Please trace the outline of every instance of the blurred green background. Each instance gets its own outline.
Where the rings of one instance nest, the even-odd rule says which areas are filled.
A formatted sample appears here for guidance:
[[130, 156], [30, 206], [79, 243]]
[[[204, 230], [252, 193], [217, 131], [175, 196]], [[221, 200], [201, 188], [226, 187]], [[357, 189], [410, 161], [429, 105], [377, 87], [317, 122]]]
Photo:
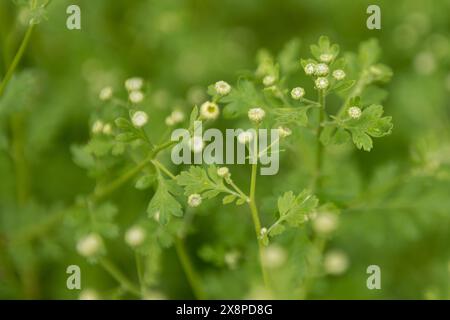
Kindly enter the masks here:
[[[66, 265], [77, 264], [83, 268], [83, 285], [108, 292], [115, 282], [97, 267], [85, 262], [67, 242], [60, 240], [60, 227], [49, 230], [32, 241], [14, 247], [9, 245], [9, 236], [26, 230], [52, 213], [72, 203], [77, 195], [90, 193], [94, 185], [87, 173], [73, 162], [70, 147], [88, 141], [90, 116], [99, 108], [98, 93], [105, 84], [120, 88], [125, 78], [138, 75], [149, 82], [155, 130], [161, 132], [164, 119], [174, 107], [188, 112], [192, 106], [205, 100], [207, 86], [219, 79], [234, 83], [240, 70], [255, 69], [255, 56], [260, 47], [278, 53], [287, 41], [297, 37], [301, 42], [301, 57], [309, 57], [309, 47], [321, 34], [340, 44], [342, 51], [355, 51], [361, 41], [374, 37], [379, 40], [383, 52], [381, 61], [393, 68], [394, 78], [385, 88], [389, 94], [384, 103], [386, 114], [393, 116], [394, 130], [392, 135], [377, 141], [372, 153], [354, 152], [349, 160], [353, 168], [347, 169], [348, 164], [341, 165], [347, 176], [345, 189], [354, 194], [364, 193], [378, 183], [392, 180], [407, 172], [416, 172], [419, 177], [409, 184], [400, 183], [389, 195], [393, 208], [378, 208], [374, 206], [342, 212], [340, 228], [329, 246], [343, 249], [349, 255], [350, 269], [340, 277], [325, 277], [316, 283], [310, 298], [379, 298], [396, 299], [449, 298], [450, 248], [450, 142], [449, 137], [450, 99], [450, 1], [405, 1], [221, 0], [134, 0], [126, 1], [54, 0], [48, 8], [48, 19], [37, 26], [18, 72], [26, 70], [33, 74], [30, 85], [19, 90], [17, 100], [2, 102], [0, 113], [0, 298], [24, 298], [76, 299], [79, 292], [66, 290]], [[224, 237], [231, 246], [253, 239], [240, 232], [250, 225], [250, 221], [233, 212], [234, 208], [208, 204], [196, 221], [193, 234], [189, 239], [189, 251], [209, 287], [210, 298], [246, 298], [250, 290], [241, 280], [249, 277], [252, 267], [231, 273], [200, 259], [198, 251], [205, 242], [222, 247], [216, 237]], [[11, 0], [0, 0], [0, 76], [4, 75], [22, 37], [26, 26], [20, 21], [24, 14]], [[193, 298], [173, 249], [166, 249], [161, 257], [158, 292], [168, 298]], [[118, 223], [122, 231], [139, 216], [144, 215], [149, 193], [135, 190], [130, 186], [115, 194], [114, 202], [119, 205]], [[21, 138], [26, 166], [26, 193], [18, 202], [16, 187], [18, 179], [11, 142], [11, 116], [8, 107], [27, 117], [22, 120]], [[295, 183], [296, 158], [291, 158], [274, 184], [265, 176], [258, 185], [264, 194], [263, 205], [271, 200], [283, 183]], [[110, 254], [130, 277], [134, 277], [133, 255], [120, 238], [112, 242]], [[375, 263], [382, 268], [382, 290], [367, 291], [365, 268]], [[70, 3], [81, 6], [82, 30], [67, 30], [65, 10]], [[370, 3], [381, 6], [382, 30], [366, 29], [366, 8]], [[236, 227], [237, 218], [245, 221]]]

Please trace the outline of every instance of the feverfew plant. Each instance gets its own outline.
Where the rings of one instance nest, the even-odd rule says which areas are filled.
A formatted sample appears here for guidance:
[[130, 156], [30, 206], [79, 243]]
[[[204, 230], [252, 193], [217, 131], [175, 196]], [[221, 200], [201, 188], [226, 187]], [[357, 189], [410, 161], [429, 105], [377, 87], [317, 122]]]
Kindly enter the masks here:
[[[277, 213], [274, 220], [261, 222], [262, 210], [257, 191], [258, 161], [250, 165], [248, 192], [236, 183], [230, 167], [204, 166], [191, 166], [177, 173], [173, 172], [157, 157], [176, 142], [169, 140], [155, 145], [153, 136], [147, 128], [152, 126], [152, 117], [139, 105], [144, 101], [143, 79], [131, 78], [125, 82], [129, 102], [113, 96], [114, 89], [107, 87], [98, 95], [102, 101], [115, 101], [115, 105], [105, 105], [105, 109], [118, 108], [116, 112], [107, 111], [107, 115], [123, 113], [123, 117], [109, 118], [101, 115], [93, 124], [93, 133], [104, 133], [105, 123], [115, 123], [114, 127], [107, 131], [113, 134], [109, 137], [94, 135], [88, 146], [73, 148], [77, 162], [95, 171], [99, 161], [110, 164], [130, 158], [136, 162], [135, 166], [112, 182], [99, 184], [92, 196], [86, 199], [88, 210], [94, 210], [108, 194], [136, 175], [142, 175], [136, 181], [136, 189], [154, 188], [155, 192], [149, 201], [146, 222], [138, 223], [127, 229], [124, 240], [139, 255], [148, 253], [139, 249], [147, 243], [157, 246], [175, 245], [193, 290], [198, 298], [205, 298], [207, 292], [185, 249], [183, 242], [188, 220], [186, 214], [200, 209], [213, 199], [220, 196], [224, 205], [234, 204], [240, 206], [246, 204], [253, 223], [258, 262], [264, 286], [271, 297], [276, 297], [280, 289], [273, 272], [291, 262], [286, 257], [286, 249], [276, 242], [289, 229], [298, 229], [309, 242], [305, 256], [309, 271], [295, 286], [292, 297], [306, 297], [312, 283], [322, 268], [321, 255], [325, 254], [326, 242], [339, 227], [339, 204], [333, 204], [323, 191], [324, 156], [328, 156], [327, 148], [352, 142], [359, 149], [370, 151], [373, 147], [372, 139], [388, 135], [392, 129], [391, 118], [383, 116], [383, 107], [375, 102], [367, 104], [363, 98], [366, 88], [388, 80], [392, 74], [388, 67], [377, 63], [376, 42], [372, 40], [363, 44], [358, 54], [341, 57], [338, 45], [330, 43], [328, 37], [320, 37], [318, 44], [311, 46], [312, 57], [305, 59], [295, 57], [297, 43], [289, 44], [277, 62], [268, 52], [261, 52], [258, 57], [258, 67], [253, 76], [240, 78], [235, 87], [221, 80], [208, 87], [211, 98], [192, 110], [187, 127], [193, 133], [193, 123], [198, 120], [213, 122], [222, 114], [227, 118], [246, 118], [248, 126], [237, 137], [238, 142], [246, 145], [260, 157], [274, 151], [271, 144], [263, 150], [257, 150], [256, 136], [248, 128], [278, 129], [280, 142], [286, 146], [291, 135], [310, 135], [311, 139], [305, 151], [313, 154], [314, 161], [304, 190], [288, 190], [279, 195], [276, 204]], [[344, 273], [347, 264], [343, 253], [339, 255], [330, 253], [325, 260], [324, 271], [336, 274]], [[96, 240], [99, 236], [89, 233], [80, 240], [78, 249], [83, 255], [90, 256], [100, 250], [101, 242]], [[202, 137], [193, 135], [189, 142], [192, 153], [201, 153], [207, 144]], [[174, 109], [166, 118], [166, 125], [184, 124], [184, 116]], [[124, 287], [134, 294], [150, 289], [144, 281], [139, 288], [120, 278]], [[224, 253], [223, 262], [236, 268], [239, 261], [236, 254]], [[326, 102], [332, 94], [342, 100], [341, 106], [333, 112]], [[202, 257], [208, 260], [219, 253], [205, 248], [199, 251]], [[118, 233], [105, 226], [99, 229], [92, 224], [90, 232]], [[111, 271], [111, 262], [100, 261], [106, 269]], [[308, 77], [312, 84], [315, 94], [303, 88], [309, 86]], [[287, 84], [293, 81], [298, 85], [291, 89]], [[141, 270], [147, 270], [146, 266], [137, 266]], [[302, 148], [291, 144], [290, 149]]]

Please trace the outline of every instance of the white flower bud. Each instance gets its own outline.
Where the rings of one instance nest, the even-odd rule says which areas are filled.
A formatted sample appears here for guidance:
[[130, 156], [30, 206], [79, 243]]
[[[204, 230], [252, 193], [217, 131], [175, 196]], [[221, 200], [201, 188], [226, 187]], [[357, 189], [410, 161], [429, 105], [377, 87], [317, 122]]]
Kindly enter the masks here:
[[328, 78], [320, 77], [316, 79], [315, 84], [317, 89], [321, 89], [322, 90], [328, 88], [329, 83], [327, 79]]
[[268, 87], [274, 84], [276, 80], [276, 77], [272, 75], [267, 75], [263, 78], [263, 82], [264, 86]]
[[292, 132], [289, 128], [283, 127], [281, 127], [281, 126], [277, 128], [279, 136], [282, 138], [288, 137], [289, 136], [293, 133]]
[[142, 102], [144, 98], [144, 94], [140, 91], [131, 91], [129, 94], [129, 100], [134, 104], [138, 104]]
[[188, 142], [190, 150], [194, 153], [201, 153], [204, 147], [204, 142], [201, 136], [193, 136]]
[[326, 272], [333, 275], [338, 275], [342, 274], [348, 269], [349, 263], [347, 255], [344, 252], [336, 250], [334, 250], [329, 252], [325, 254], [323, 265]]
[[298, 100], [302, 98], [305, 94], [305, 90], [303, 88], [299, 87], [296, 87], [291, 90], [291, 96], [294, 100]]
[[112, 132], [112, 128], [111, 124], [108, 123], [104, 125], [102, 130], [103, 134], [108, 135], [110, 135]]
[[92, 132], [92, 133], [96, 134], [102, 132], [104, 125], [102, 121], [101, 120], [97, 120], [93, 123], [92, 130], [91, 128]]
[[261, 108], [253, 108], [248, 111], [248, 116], [251, 122], [259, 123], [264, 119], [265, 115], [265, 111]]
[[323, 235], [327, 235], [331, 233], [337, 229], [338, 223], [338, 218], [335, 214], [324, 212], [326, 213], [319, 213], [315, 218], [313, 221], [313, 229], [319, 234]]
[[105, 101], [111, 99], [113, 94], [113, 89], [109, 86], [102, 89], [99, 94], [99, 99], [103, 101]]
[[225, 96], [229, 94], [231, 90], [231, 87], [227, 82], [223, 81], [219, 81], [215, 83], [214, 87], [217, 94], [221, 96]]
[[134, 226], [132, 227], [126, 231], [125, 236], [125, 241], [129, 246], [134, 248], [137, 247], [143, 243], [145, 239], [146, 235], [146, 233], [144, 229], [140, 226]]
[[360, 108], [356, 106], [353, 106], [348, 109], [348, 115], [353, 119], [359, 119], [361, 116], [362, 112]]
[[200, 108], [200, 114], [202, 118], [209, 120], [213, 120], [218, 118], [220, 111], [218, 106], [216, 103], [209, 101], [207, 101], [202, 104]]
[[253, 133], [250, 131], [243, 131], [245, 132], [241, 132], [238, 136], [237, 139], [239, 143], [244, 144], [251, 142], [253, 139]]
[[309, 75], [313, 75], [315, 73], [316, 65], [312, 63], [308, 63], [304, 68], [305, 74]]
[[77, 250], [79, 254], [85, 257], [91, 257], [99, 253], [102, 248], [103, 243], [101, 238], [99, 235], [92, 233], [80, 239], [77, 244]]
[[191, 194], [188, 198], [188, 205], [191, 207], [198, 207], [202, 202], [202, 200], [201, 195], [197, 194]]
[[268, 229], [266, 227], [262, 227], [260, 230], [260, 237], [263, 237], [267, 235]]
[[328, 65], [327, 65], [323, 63], [319, 63], [321, 64], [317, 64], [315, 68], [315, 75], [320, 76], [325, 76], [329, 73], [329, 69]]
[[333, 55], [329, 53], [325, 53], [320, 55], [320, 60], [323, 62], [328, 63], [332, 61], [333, 57]]
[[174, 110], [171, 114], [171, 115], [166, 118], [165, 121], [166, 125], [171, 126], [175, 125], [184, 121], [185, 116], [183, 112], [178, 110]]
[[219, 176], [223, 178], [230, 177], [230, 173], [228, 167], [221, 167], [217, 169], [217, 173], [218, 175]]
[[236, 269], [240, 255], [240, 254], [238, 251], [234, 250], [233, 251], [227, 252], [224, 256], [224, 261], [226, 265], [227, 265], [229, 269]]
[[142, 111], [136, 111], [132, 116], [132, 123], [135, 127], [139, 128], [142, 127], [147, 124], [148, 120], [148, 116], [146, 112]]
[[341, 80], [345, 78], [346, 76], [345, 72], [343, 70], [339, 69], [333, 71], [332, 76], [337, 80]]
[[142, 78], [134, 77], [132, 78], [130, 78], [125, 81], [125, 88], [129, 91], [137, 91], [141, 89], [143, 85], [143, 80]]
[[281, 267], [286, 261], [287, 257], [286, 251], [280, 246], [278, 245], [269, 245], [263, 252], [263, 264], [269, 268], [274, 269]]
[[99, 300], [100, 298], [98, 294], [95, 290], [87, 288], [81, 291], [79, 296], [79, 300]]

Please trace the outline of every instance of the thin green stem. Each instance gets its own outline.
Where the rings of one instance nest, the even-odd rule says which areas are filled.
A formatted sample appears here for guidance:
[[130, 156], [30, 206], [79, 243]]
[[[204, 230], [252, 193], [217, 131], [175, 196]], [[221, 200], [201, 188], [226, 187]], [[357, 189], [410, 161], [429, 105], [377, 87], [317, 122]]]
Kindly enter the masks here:
[[316, 133], [316, 138], [317, 144], [316, 148], [315, 171], [313, 182], [313, 188], [312, 186], [313, 191], [317, 193], [320, 192], [322, 181], [322, 165], [323, 159], [322, 161], [323, 151], [323, 145], [320, 140], [320, 137], [323, 129], [322, 124], [323, 121], [326, 120], [325, 101], [325, 95], [324, 91], [320, 90], [319, 92], [318, 101], [320, 105], [319, 114], [319, 122], [317, 126]]
[[169, 171], [162, 163], [155, 159], [154, 158], [151, 162], [155, 165], [155, 167], [163, 172], [172, 179], [176, 179], [176, 176]]
[[117, 267], [109, 260], [105, 258], [101, 258], [99, 261], [100, 265], [127, 291], [139, 297], [141, 297], [141, 293], [138, 287], [135, 286]]
[[205, 293], [201, 284], [200, 278], [197, 273], [190, 259], [184, 244], [183, 238], [179, 237], [175, 238], [175, 245], [176, 251], [188, 281], [192, 289], [196, 299], [202, 300], [206, 299]]
[[135, 256], [136, 270], [138, 277], [139, 284], [141, 295], [142, 296], [144, 296], [145, 292], [144, 276], [143, 274], [141, 257], [139, 253], [140, 252], [135, 251]]
[[25, 52], [29, 42], [34, 28], [34, 24], [30, 24], [28, 27], [24, 37], [16, 54], [12, 62], [7, 71], [5, 76], [0, 84], [0, 97], [3, 95], [7, 85], [11, 79], [13, 75]]
[[[264, 265], [264, 246], [260, 238], [261, 230], [261, 224], [259, 216], [258, 209], [256, 203], [256, 184], [258, 164], [258, 159], [255, 159], [255, 163], [252, 163], [251, 170], [250, 193], [249, 198], [249, 205], [251, 213], [255, 231], [256, 238], [258, 243], [259, 258], [260, 266], [265, 286], [269, 291], [271, 289], [269, 276], [267, 271]], [[258, 154], [257, 153], [257, 147], [258, 143], [257, 141], [257, 137], [255, 137], [254, 146], [254, 155]]]
[[152, 157], [148, 157], [137, 165], [137, 166], [128, 171], [124, 174], [103, 188], [99, 188], [95, 190], [91, 198], [93, 200], [97, 201], [108, 195], [114, 191], [121, 186], [138, 173], [146, 166], [152, 161]]

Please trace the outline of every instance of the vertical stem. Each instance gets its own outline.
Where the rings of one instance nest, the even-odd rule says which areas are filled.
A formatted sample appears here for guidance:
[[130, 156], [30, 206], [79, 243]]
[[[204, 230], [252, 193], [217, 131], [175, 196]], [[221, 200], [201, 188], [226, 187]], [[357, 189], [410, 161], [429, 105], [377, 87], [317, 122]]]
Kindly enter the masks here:
[[141, 292], [141, 296], [144, 297], [145, 291], [144, 277], [142, 267], [142, 263], [140, 253], [139, 254], [136, 250], [135, 253], [135, 260], [137, 272], [139, 283], [140, 290]]
[[28, 28], [23, 39], [19, 48], [4, 78], [0, 84], [0, 97], [2, 96], [7, 85], [13, 75], [16, 68], [21, 60], [29, 42], [34, 28], [34, 25], [30, 24]]
[[256, 202], [256, 185], [258, 162], [258, 152], [257, 148], [258, 144], [258, 134], [257, 132], [254, 138], [254, 152], [253, 154], [256, 158], [252, 164], [251, 171], [250, 194], [250, 199], [249, 205], [251, 212], [257, 240], [258, 244], [259, 258], [259, 262], [265, 286], [269, 291], [271, 287], [268, 273], [264, 265], [263, 258], [264, 250], [264, 246], [260, 240], [261, 224], [257, 207]]
[[316, 193], [320, 192], [322, 181], [322, 164], [323, 146], [320, 140], [320, 136], [323, 128], [322, 124], [326, 117], [325, 110], [325, 94], [323, 90], [320, 90], [319, 93], [318, 101], [320, 105], [319, 110], [319, 121], [316, 132], [317, 145], [316, 150], [315, 172], [314, 176], [313, 185], [313, 191]]
[[196, 299], [203, 300], [206, 298], [205, 293], [201, 285], [200, 279], [196, 271], [193, 266], [186, 249], [182, 238], [178, 237], [175, 241], [175, 247], [182, 266], [187, 278], [190, 285], [196, 298]]

